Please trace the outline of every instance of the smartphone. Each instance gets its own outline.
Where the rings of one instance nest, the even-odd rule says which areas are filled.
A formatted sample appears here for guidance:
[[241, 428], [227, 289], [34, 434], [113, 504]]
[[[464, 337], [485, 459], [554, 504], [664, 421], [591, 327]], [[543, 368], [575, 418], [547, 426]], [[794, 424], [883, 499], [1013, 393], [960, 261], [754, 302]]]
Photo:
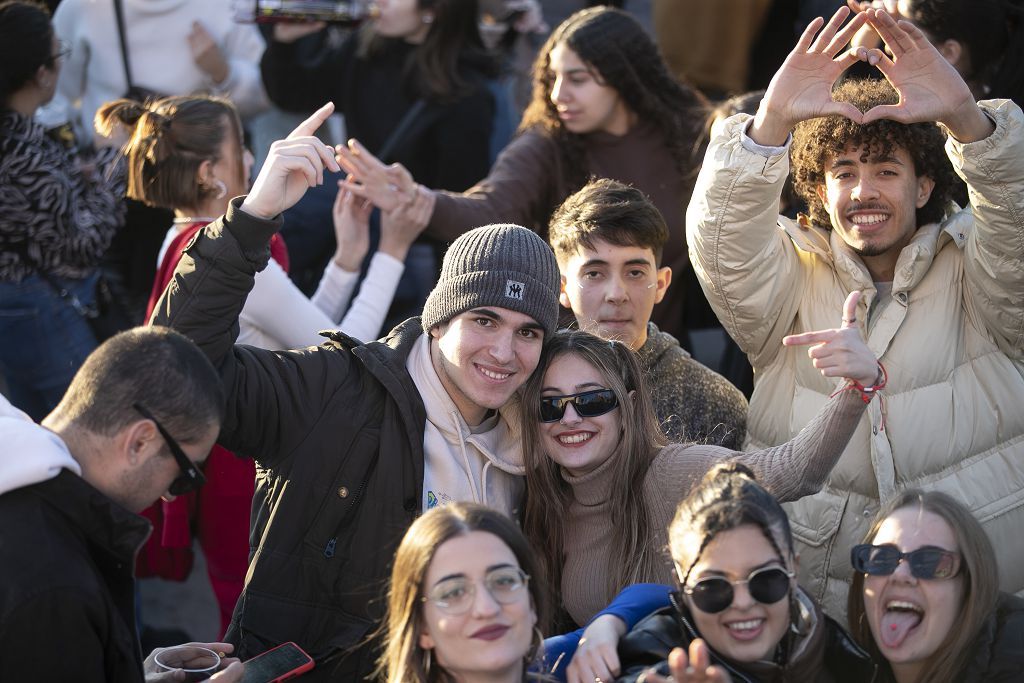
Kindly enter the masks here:
[[294, 642], [287, 642], [244, 662], [245, 668], [241, 683], [275, 683], [293, 678], [314, 668], [314, 660]]

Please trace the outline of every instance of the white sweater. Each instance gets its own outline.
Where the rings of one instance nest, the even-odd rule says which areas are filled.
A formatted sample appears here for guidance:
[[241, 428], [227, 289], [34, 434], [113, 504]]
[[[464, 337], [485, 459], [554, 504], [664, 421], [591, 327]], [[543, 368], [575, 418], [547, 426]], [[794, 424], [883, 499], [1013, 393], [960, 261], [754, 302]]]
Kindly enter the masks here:
[[[299, 348], [322, 343], [319, 331], [336, 328], [364, 342], [377, 339], [404, 269], [404, 263], [378, 251], [372, 257], [369, 269], [358, 296], [342, 319], [359, 278], [359, 273], [346, 271], [330, 261], [312, 298], [308, 298], [293, 283], [278, 263], [271, 259], [264, 270], [256, 274], [253, 287], [239, 316], [240, 333], [236, 342], [271, 350]], [[171, 240], [178, 234], [177, 227], [171, 227], [157, 258], [161, 264]]]
[[[167, 95], [181, 95], [203, 92], [225, 96], [232, 100], [243, 117], [255, 115], [269, 106], [260, 75], [259, 63], [265, 43], [256, 26], [234, 23], [230, 0], [122, 0], [129, 57], [134, 84]], [[88, 139], [94, 135], [93, 120], [95, 113], [103, 103], [122, 97], [127, 89], [112, 0], [62, 0], [52, 19], [57, 37], [71, 45], [71, 55], [63, 61], [55, 98], [39, 112], [39, 119], [49, 126], [70, 120], [77, 131]], [[193, 61], [187, 37], [198, 20], [213, 37], [229, 62], [229, 75], [223, 83], [215, 85]]]

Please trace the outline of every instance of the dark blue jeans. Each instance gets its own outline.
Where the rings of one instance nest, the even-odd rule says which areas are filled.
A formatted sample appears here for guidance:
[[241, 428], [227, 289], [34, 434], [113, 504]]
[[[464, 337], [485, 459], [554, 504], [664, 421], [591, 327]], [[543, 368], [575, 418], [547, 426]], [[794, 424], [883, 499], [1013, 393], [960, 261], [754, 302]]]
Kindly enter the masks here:
[[[72, 378], [87, 356], [98, 344], [84, 317], [49, 284], [35, 274], [18, 283], [0, 281], [0, 372], [7, 380], [9, 401], [38, 421], [47, 415], [61, 399]], [[54, 283], [75, 294], [84, 306], [93, 303], [98, 272], [82, 280], [53, 278]]]

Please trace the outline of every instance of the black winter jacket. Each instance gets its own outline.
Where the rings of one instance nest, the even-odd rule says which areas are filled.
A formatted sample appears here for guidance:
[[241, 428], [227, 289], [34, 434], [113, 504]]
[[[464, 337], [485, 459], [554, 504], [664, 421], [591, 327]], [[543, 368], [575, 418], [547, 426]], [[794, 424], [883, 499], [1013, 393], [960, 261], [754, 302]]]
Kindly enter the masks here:
[[422, 331], [417, 318], [402, 324], [383, 341], [364, 344], [335, 331], [324, 345], [296, 351], [270, 351], [234, 344], [238, 331], [237, 319], [257, 272], [269, 259], [268, 242], [281, 220], [262, 221], [239, 211], [237, 198], [224, 217], [200, 232], [186, 250], [169, 287], [158, 304], [152, 323], [172, 326], [195, 341], [219, 370], [229, 400], [219, 442], [230, 450], [257, 460], [257, 478], [252, 515], [250, 572], [226, 636], [243, 660], [291, 639], [317, 659], [317, 667], [307, 675], [309, 680], [357, 680], [373, 669], [374, 647], [360, 645], [384, 612], [384, 591], [393, 552], [422, 505], [424, 408], [404, 361]]
[[[133, 570], [135, 554], [151, 531], [148, 521], [116, 504], [69, 470], [63, 470], [54, 478], [0, 495], [0, 681], [74, 681], [78, 683], [141, 683], [144, 679], [140, 647], [135, 627]], [[13, 457], [30, 457], [23, 453]]]
[[1010, 594], [1002, 593], [995, 611], [987, 622], [975, 643], [973, 656], [969, 664], [958, 679], [966, 683], [1018, 683], [1024, 680], [1024, 599]]
[[[772, 662], [738, 663], [724, 658], [711, 650], [712, 662], [727, 669], [734, 683], [872, 683], [876, 678], [876, 668], [868, 654], [859, 647], [840, 625], [822, 612], [818, 605], [801, 589], [798, 594], [799, 622], [797, 633], [788, 635], [790, 653], [783, 665]], [[642, 680], [642, 674], [653, 666], [664, 675], [668, 675], [667, 656], [676, 647], [688, 648], [690, 643], [700, 636], [688, 611], [675, 591], [671, 596], [672, 606], [660, 609], [642, 620], [620, 641], [618, 651], [623, 674], [617, 681], [632, 683]]]

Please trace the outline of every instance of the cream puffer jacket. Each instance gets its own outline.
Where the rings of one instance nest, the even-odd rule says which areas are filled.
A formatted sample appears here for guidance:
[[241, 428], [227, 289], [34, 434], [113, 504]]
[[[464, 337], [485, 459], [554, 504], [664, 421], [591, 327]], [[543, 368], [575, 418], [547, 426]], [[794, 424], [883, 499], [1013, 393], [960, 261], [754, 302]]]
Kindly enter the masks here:
[[[891, 300], [866, 327], [867, 344], [887, 367], [889, 379], [883, 401], [874, 400], [822, 492], [788, 505], [800, 553], [801, 581], [834, 617], [844, 615], [850, 576], [849, 548], [862, 540], [881, 502], [912, 486], [941, 490], [964, 502], [981, 521], [997, 550], [1002, 589], [1013, 592], [1024, 590], [1024, 245], [1024, 116], [1010, 101], [994, 100], [980, 103], [998, 127], [987, 139], [965, 145], [949, 139], [945, 149], [958, 174], [969, 183], [971, 208], [954, 213], [941, 224], [923, 225], [898, 257]], [[707, 296], [726, 329], [750, 357], [757, 378], [748, 420], [747, 449], [782, 443], [802, 429], [838, 385], [814, 369], [804, 347], [782, 347], [783, 335], [838, 326], [848, 292], [863, 292], [857, 318], [866, 322], [877, 292], [863, 263], [833, 231], [778, 217], [778, 199], [790, 166], [786, 152], [768, 158], [747, 148], [740, 139], [750, 116], [738, 115], [717, 126], [686, 215], [691, 260]]]

